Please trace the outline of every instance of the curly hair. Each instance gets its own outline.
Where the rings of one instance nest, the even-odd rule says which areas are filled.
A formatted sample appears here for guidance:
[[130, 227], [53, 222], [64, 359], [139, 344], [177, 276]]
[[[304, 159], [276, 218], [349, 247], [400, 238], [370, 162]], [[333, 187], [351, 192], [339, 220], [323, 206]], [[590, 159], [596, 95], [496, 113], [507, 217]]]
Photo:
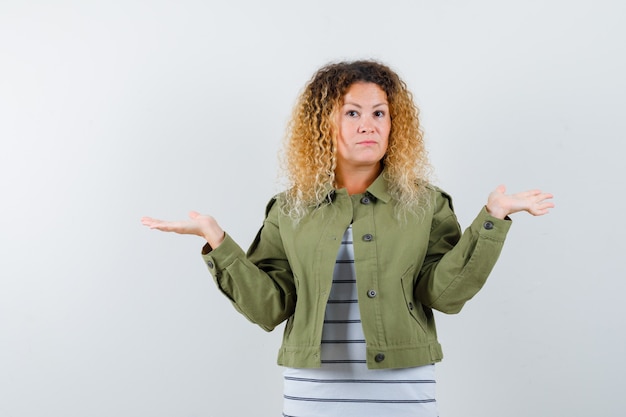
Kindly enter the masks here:
[[387, 151], [382, 161], [385, 177], [389, 184], [389, 191], [396, 201], [399, 212], [416, 212], [423, 200], [424, 186], [428, 181], [430, 166], [419, 121], [419, 112], [406, 85], [395, 72], [387, 66], [375, 61], [362, 60], [349, 62], [331, 63], [319, 69], [305, 86], [296, 103], [288, 127], [282, 158], [282, 165], [290, 187], [285, 195], [284, 213], [297, 220], [304, 216], [309, 209], [327, 203], [329, 189], [335, 188], [335, 170], [337, 166], [337, 135], [336, 114], [348, 89], [356, 82], [375, 83], [386, 93], [391, 117], [391, 126]]

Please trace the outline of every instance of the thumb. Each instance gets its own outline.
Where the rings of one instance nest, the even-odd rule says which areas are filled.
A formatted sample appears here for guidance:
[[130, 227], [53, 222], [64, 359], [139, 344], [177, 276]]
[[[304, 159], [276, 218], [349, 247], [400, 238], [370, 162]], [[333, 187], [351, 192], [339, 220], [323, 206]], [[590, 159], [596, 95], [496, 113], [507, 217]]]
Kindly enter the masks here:
[[199, 215], [200, 217], [200, 213], [199, 213], [195, 211], [190, 211], [189, 214], [189, 218], [193, 219], [194, 221]]
[[495, 191], [498, 193], [503, 194], [506, 192], [506, 186], [503, 184], [501, 184], [497, 186]]

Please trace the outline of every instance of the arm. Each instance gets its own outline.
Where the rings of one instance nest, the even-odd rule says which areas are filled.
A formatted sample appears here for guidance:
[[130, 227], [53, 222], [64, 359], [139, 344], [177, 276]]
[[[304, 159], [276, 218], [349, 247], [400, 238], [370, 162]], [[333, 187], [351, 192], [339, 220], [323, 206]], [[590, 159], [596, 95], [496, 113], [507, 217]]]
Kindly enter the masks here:
[[425, 305], [446, 313], [458, 313], [466, 302], [470, 299], [481, 289], [499, 256], [507, 233], [511, 224], [507, 216], [517, 211], [527, 211], [534, 215], [546, 214], [553, 204], [546, 201], [551, 195], [535, 190], [508, 196], [504, 194], [505, 188], [501, 186], [490, 194], [487, 204], [468, 228], [462, 234], [453, 211], [450, 197], [443, 193], [438, 193], [435, 203], [429, 246], [420, 274], [416, 290], [416, 297]]
[[274, 198], [268, 206], [264, 223], [247, 254], [240, 247], [229, 235], [225, 233], [210, 216], [198, 215], [190, 216], [190, 221], [168, 222], [147, 218], [141, 219], [144, 224], [155, 229], [185, 234], [193, 234], [205, 237], [207, 242], [202, 251], [202, 256], [218, 287], [231, 301], [236, 309], [251, 321], [257, 324], [268, 332], [292, 315], [295, 307], [295, 287], [290, 267], [284, 251], [277, 224], [278, 207], [273, 208]]
[[278, 208], [273, 198], [267, 206], [265, 221], [246, 254], [227, 234], [221, 245], [213, 250], [208, 244], [202, 249], [203, 257], [219, 288], [231, 301], [238, 311], [265, 330], [270, 331], [292, 315], [295, 309], [296, 295], [295, 285], [292, 272], [284, 250], [278, 226]]

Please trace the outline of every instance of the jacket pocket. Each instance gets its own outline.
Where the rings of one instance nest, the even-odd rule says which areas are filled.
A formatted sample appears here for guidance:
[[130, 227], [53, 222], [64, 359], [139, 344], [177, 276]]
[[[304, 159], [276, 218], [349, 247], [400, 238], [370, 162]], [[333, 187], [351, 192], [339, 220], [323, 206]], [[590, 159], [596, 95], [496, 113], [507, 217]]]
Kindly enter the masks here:
[[[287, 320], [283, 334], [283, 340], [286, 341], [290, 336], [292, 332], [294, 325], [294, 317], [295, 313], [294, 312]], [[294, 283], [296, 291], [296, 307], [297, 305], [297, 294], [299, 287], [299, 280], [298, 276], [294, 273], [293, 277], [294, 279]]]
[[293, 314], [287, 321], [287, 323], [286, 323], [283, 335], [283, 339], [286, 341], [289, 337], [290, 336], [293, 329], [293, 323], [294, 319]]
[[427, 331], [427, 318], [421, 304], [415, 301], [414, 294], [414, 289], [413, 278], [411, 274], [412, 268], [409, 268], [409, 270], [405, 272], [401, 278], [402, 289], [406, 308], [411, 317], [420, 325], [421, 329], [425, 332]]

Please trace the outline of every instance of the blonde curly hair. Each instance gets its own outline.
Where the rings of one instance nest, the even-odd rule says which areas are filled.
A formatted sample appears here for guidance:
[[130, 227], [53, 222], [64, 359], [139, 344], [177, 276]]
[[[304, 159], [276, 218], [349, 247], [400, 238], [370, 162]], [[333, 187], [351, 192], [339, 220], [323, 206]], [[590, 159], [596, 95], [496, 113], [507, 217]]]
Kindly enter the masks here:
[[296, 220], [303, 217], [310, 209], [330, 202], [328, 191], [336, 187], [335, 172], [337, 165], [337, 136], [336, 113], [342, 105], [342, 99], [352, 84], [362, 82], [377, 84], [387, 95], [391, 119], [391, 126], [387, 151], [382, 161], [385, 177], [389, 185], [389, 191], [396, 201], [399, 213], [416, 212], [422, 203], [428, 204], [423, 195], [430, 171], [430, 166], [419, 121], [419, 112], [406, 85], [392, 69], [376, 61], [359, 61], [332, 63], [320, 68], [305, 86], [295, 105], [288, 128], [281, 162], [289, 187], [285, 194], [283, 212]]

